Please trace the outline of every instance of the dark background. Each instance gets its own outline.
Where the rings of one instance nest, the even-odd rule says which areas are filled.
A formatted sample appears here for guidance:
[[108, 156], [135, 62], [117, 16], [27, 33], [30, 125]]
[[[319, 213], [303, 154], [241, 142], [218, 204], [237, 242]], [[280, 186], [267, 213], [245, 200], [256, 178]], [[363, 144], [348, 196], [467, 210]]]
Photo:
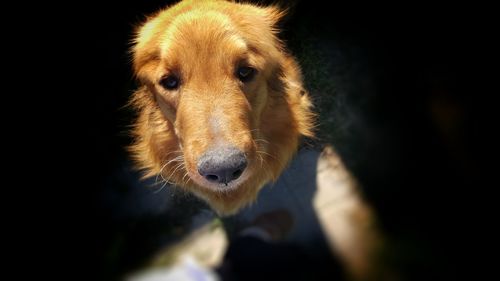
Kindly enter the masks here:
[[[347, 96], [345, 106], [352, 106], [364, 125], [349, 127], [352, 133], [336, 142], [335, 136], [326, 136], [321, 140], [332, 141], [364, 187], [368, 200], [374, 205], [384, 229], [398, 247], [395, 260], [411, 280], [456, 280], [471, 272], [476, 276], [484, 273], [484, 268], [476, 270], [472, 265], [481, 264], [486, 268], [486, 257], [479, 252], [490, 247], [489, 232], [481, 222], [489, 211], [486, 193], [492, 186], [487, 180], [491, 167], [493, 141], [490, 136], [494, 128], [485, 124], [493, 119], [490, 79], [491, 37], [492, 18], [487, 7], [455, 4], [350, 4], [322, 1], [298, 1], [291, 14], [284, 22], [282, 38], [288, 42], [293, 53], [301, 59], [301, 37], [293, 32], [299, 28], [308, 32], [308, 38], [316, 38], [326, 49], [331, 41], [344, 50], [354, 48], [363, 54], [345, 59], [361, 60], [375, 82], [367, 100]], [[28, 134], [26, 146], [37, 152], [17, 157], [16, 167], [30, 167], [35, 171], [16, 176], [28, 192], [20, 194], [31, 208], [28, 212], [19, 211], [24, 226], [19, 236], [28, 250], [18, 251], [14, 257], [27, 267], [38, 263], [53, 276], [100, 280], [105, 272], [105, 256], [115, 229], [99, 201], [100, 192], [112, 173], [128, 159], [124, 147], [131, 141], [126, 134], [132, 113], [122, 108], [135, 87], [128, 52], [133, 26], [169, 1], [84, 1], [86, 2], [26, 7], [37, 17], [24, 30], [33, 33], [22, 52], [29, 62], [18, 64], [19, 73], [27, 73], [15, 87], [22, 89], [24, 84], [29, 85], [29, 95], [22, 95], [20, 104], [29, 104], [28, 108], [16, 107], [18, 115], [28, 119], [11, 132]], [[374, 135], [375, 142], [358, 137], [367, 131]], [[14, 32], [13, 41], [23, 32]], [[321, 119], [329, 113], [321, 112]], [[19, 210], [20, 203], [12, 203]]]

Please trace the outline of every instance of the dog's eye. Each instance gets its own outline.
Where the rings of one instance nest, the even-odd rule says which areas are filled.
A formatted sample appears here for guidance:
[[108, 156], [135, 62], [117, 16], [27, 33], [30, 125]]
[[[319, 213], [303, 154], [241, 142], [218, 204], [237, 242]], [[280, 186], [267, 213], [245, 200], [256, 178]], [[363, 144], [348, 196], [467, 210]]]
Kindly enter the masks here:
[[254, 76], [256, 71], [254, 70], [256, 69], [246, 66], [242, 66], [244, 67], [239, 67], [236, 74], [240, 81], [241, 80], [243, 82], [247, 82], [251, 80]]
[[173, 75], [169, 75], [164, 77], [159, 82], [162, 87], [168, 90], [174, 90], [178, 88], [180, 83], [179, 78]]

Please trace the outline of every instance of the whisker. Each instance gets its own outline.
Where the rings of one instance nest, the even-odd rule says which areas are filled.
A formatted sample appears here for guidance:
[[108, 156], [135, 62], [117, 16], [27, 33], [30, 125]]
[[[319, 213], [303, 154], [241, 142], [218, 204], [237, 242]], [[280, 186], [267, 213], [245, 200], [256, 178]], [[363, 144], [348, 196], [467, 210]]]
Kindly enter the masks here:
[[264, 151], [258, 151], [258, 153], [261, 153], [274, 159], [275, 160], [281, 165], [283, 164], [282, 161], [273, 155]]
[[[171, 159], [160, 168], [160, 170], [156, 176], [154, 185], [160, 184], [158, 180], [160, 176], [161, 178], [163, 183], [162, 185], [157, 192], [161, 191], [163, 187], [167, 184], [171, 184], [173, 183], [169, 182], [169, 177], [165, 178], [164, 175], [164, 169], [170, 164], [174, 162], [178, 162], [182, 163], [184, 159], [182, 154]], [[177, 151], [173, 151], [166, 154], [169, 155], [173, 153], [178, 153], [183, 151], [178, 150]], [[178, 163], [177, 165], [170, 169], [169, 170], [173, 169], [179, 165]]]
[[[156, 194], [162, 191], [164, 187], [168, 184], [172, 184], [169, 180], [164, 178], [163, 174], [163, 170], [168, 164], [172, 162], [173, 158], [172, 160], [165, 164], [160, 171], [161, 172], [157, 175], [156, 179], [158, 179], [158, 176], [162, 176], [161, 177], [163, 181], [163, 182], [162, 186], [157, 190], [153, 192]], [[156, 182], [155, 184], [157, 184]]]
[[[265, 161], [263, 159], [262, 154], [266, 154], [265, 152], [261, 151], [257, 151], [257, 155], [262, 159], [261, 163], [261, 167], [265, 168], [263, 170], [266, 175], [272, 177], [271, 170], [269, 164]], [[268, 152], [267, 155], [269, 155]], [[275, 157], [274, 159], [276, 159]]]
[[270, 142], [266, 140], [261, 138], [254, 139], [255, 142], [262, 142], [267, 144], [271, 143]]
[[158, 184], [158, 179], [161, 175], [163, 171], [163, 169], [169, 164], [167, 163], [163, 165], [160, 169], [159, 173], [156, 175], [155, 180], [155, 185]]
[[153, 192], [155, 194], [156, 194], [162, 191], [163, 189], [167, 184], [167, 182], [164, 182], [161, 187]]
[[[187, 184], [191, 178], [189, 176], [188, 171], [186, 171], [181, 181], [184, 183], [182, 184]], [[187, 177], [187, 179], [185, 182], [185, 178]]]
[[172, 168], [171, 171], [173, 168], [173, 170], [169, 175], [165, 181], [171, 183], [171, 184], [175, 184], [174, 182], [170, 182], [171, 177], [176, 173], [179, 169], [180, 168], [184, 166], [183, 162], [181, 162], [179, 163]]
[[163, 165], [159, 172], [159, 174], [162, 174], [164, 168], [168, 165], [173, 162], [181, 161], [183, 159], [182, 155], [180, 155], [172, 159]]
[[173, 150], [175, 151], [171, 151], [164, 155], [164, 158], [167, 158], [170, 154], [177, 153], [182, 153], [182, 150]]
[[263, 163], [264, 161], [263, 157], [260, 152], [261, 151], [257, 151], [257, 156], [259, 157], [260, 161], [261, 169], [263, 167]]

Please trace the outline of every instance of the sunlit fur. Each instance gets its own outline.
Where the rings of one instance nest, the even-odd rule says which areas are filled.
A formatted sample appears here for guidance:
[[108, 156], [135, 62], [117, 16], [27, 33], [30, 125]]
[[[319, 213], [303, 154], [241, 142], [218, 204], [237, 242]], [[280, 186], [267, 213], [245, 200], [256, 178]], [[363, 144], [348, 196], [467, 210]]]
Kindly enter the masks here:
[[[302, 85], [300, 70], [296, 62], [286, 51], [282, 43], [277, 39], [275, 26], [284, 13], [276, 7], [259, 7], [253, 5], [214, 0], [183, 1], [152, 16], [137, 30], [132, 50], [134, 71], [141, 85], [132, 97], [131, 104], [139, 113], [133, 129], [134, 143], [130, 149], [139, 167], [145, 171], [145, 177], [156, 176], [200, 197], [221, 215], [231, 214], [255, 200], [259, 190], [267, 183], [277, 179], [296, 151], [301, 136], [312, 136], [312, 120], [311, 103]], [[241, 177], [225, 186], [219, 186], [204, 179], [197, 171], [197, 160], [208, 150], [222, 145], [234, 146], [244, 152], [248, 160], [248, 165]], [[238, 66], [250, 66], [257, 70], [256, 76], [248, 83], [241, 82], [235, 74]], [[177, 75], [180, 79], [180, 87], [175, 90], [166, 90], [158, 82], [167, 75]]]

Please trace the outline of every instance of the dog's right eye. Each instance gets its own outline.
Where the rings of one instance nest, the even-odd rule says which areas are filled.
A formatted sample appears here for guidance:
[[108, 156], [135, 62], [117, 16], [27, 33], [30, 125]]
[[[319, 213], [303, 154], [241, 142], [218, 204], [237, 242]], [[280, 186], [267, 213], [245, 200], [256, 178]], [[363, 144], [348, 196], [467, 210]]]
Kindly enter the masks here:
[[179, 78], [173, 75], [170, 75], [163, 77], [159, 82], [159, 84], [164, 88], [168, 90], [174, 90], [178, 88], [180, 83]]
[[256, 71], [252, 67], [244, 66], [243, 66], [238, 68], [236, 74], [240, 81], [245, 82], [249, 82], [254, 76]]

